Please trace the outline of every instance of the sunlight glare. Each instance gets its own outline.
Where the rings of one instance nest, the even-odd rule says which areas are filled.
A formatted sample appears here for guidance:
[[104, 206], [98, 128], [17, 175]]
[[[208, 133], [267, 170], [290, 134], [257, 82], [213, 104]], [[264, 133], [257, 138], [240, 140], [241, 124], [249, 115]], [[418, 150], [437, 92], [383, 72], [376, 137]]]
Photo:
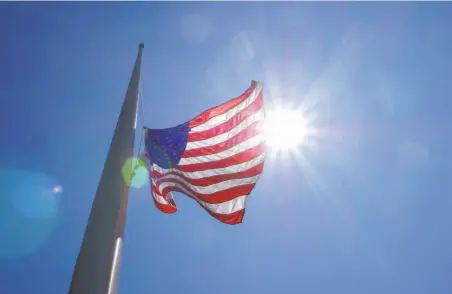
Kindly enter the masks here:
[[307, 131], [307, 127], [305, 119], [303, 117], [303, 113], [298, 109], [284, 109], [279, 107], [267, 111], [264, 128], [265, 130], [266, 140], [268, 147], [283, 151], [284, 150], [289, 150], [294, 149], [303, 144]]
[[62, 187], [59, 185], [55, 185], [57, 186], [54, 186], [52, 190], [54, 194], [57, 194], [62, 192]]

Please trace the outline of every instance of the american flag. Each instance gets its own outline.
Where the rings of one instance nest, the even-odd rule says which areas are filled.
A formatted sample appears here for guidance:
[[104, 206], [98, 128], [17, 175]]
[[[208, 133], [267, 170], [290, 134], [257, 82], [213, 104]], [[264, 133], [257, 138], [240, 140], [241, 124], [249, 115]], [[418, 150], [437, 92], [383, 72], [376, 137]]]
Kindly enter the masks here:
[[233, 225], [241, 223], [244, 216], [246, 199], [253, 189], [263, 171], [265, 156], [265, 140], [262, 126], [264, 121], [264, 109], [261, 84], [253, 81], [248, 89], [241, 95], [221, 105], [208, 110], [191, 120], [175, 127], [164, 129], [145, 129], [145, 151], [141, 153], [141, 157], [145, 162], [149, 170], [151, 189], [155, 205], [161, 211], [165, 213], [173, 213], [178, 211], [171, 191], [180, 192], [195, 200], [213, 217], [224, 223]]

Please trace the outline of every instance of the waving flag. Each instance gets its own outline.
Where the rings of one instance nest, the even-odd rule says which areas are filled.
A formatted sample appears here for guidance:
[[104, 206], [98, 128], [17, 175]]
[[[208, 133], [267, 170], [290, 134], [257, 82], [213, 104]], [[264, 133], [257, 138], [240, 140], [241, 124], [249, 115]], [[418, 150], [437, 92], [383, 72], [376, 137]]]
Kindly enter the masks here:
[[251, 85], [242, 95], [223, 104], [206, 111], [192, 120], [172, 128], [162, 129], [146, 129], [145, 140], [145, 151], [141, 155], [145, 160], [150, 171], [150, 180], [152, 193], [156, 207], [164, 213], [173, 213], [177, 211], [176, 205], [171, 191], [181, 192], [195, 200], [211, 215], [222, 222], [228, 224], [236, 224], [241, 223], [244, 215], [246, 198], [251, 192], [263, 171], [265, 155], [265, 141], [263, 135], [262, 124], [264, 120], [264, 110], [261, 84], [253, 81]]

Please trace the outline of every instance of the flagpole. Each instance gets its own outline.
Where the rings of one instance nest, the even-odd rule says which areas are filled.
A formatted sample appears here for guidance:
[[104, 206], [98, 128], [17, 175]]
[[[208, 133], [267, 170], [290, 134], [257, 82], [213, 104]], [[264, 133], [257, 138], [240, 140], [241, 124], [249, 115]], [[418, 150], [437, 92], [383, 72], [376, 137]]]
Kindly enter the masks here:
[[[74, 269], [69, 291], [70, 294], [116, 294], [118, 290], [119, 271], [120, 271], [123, 240], [129, 189], [122, 175], [122, 171], [127, 159], [132, 158], [133, 154], [139, 94], [142, 51], [145, 45], [140, 42], [137, 56], [132, 74], [114, 133], [95, 196], [81, 246]], [[132, 172], [131, 165], [125, 169]], [[127, 164], [133, 164], [130, 159]]]

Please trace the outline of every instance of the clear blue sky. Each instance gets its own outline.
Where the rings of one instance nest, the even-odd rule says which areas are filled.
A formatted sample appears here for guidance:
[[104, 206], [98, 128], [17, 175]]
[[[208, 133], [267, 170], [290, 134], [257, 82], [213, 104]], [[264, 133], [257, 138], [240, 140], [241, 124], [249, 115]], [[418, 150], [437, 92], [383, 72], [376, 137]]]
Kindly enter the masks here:
[[[312, 126], [326, 131], [300, 150], [306, 161], [290, 156], [268, 159], [265, 172], [249, 200], [244, 224], [235, 227], [222, 224], [213, 219], [193, 201], [176, 194], [180, 212], [174, 215], [164, 215], [155, 209], [147, 186], [132, 191], [129, 205], [120, 293], [207, 293], [367, 293], [451, 294], [452, 290], [452, 164], [452, 124], [448, 122], [452, 113], [452, 5], [447, 3], [85, 3], [0, 3], [0, 290], [2, 294], [44, 293], [61, 294], [67, 290], [94, 194], [135, 58], [138, 42], [145, 42], [142, 78], [145, 121], [151, 127], [169, 127], [186, 121], [203, 111], [241, 93], [253, 79], [263, 82], [267, 106], [276, 100], [288, 104], [304, 103], [315, 118]], [[64, 190], [56, 196], [47, 190], [58, 184]]]

